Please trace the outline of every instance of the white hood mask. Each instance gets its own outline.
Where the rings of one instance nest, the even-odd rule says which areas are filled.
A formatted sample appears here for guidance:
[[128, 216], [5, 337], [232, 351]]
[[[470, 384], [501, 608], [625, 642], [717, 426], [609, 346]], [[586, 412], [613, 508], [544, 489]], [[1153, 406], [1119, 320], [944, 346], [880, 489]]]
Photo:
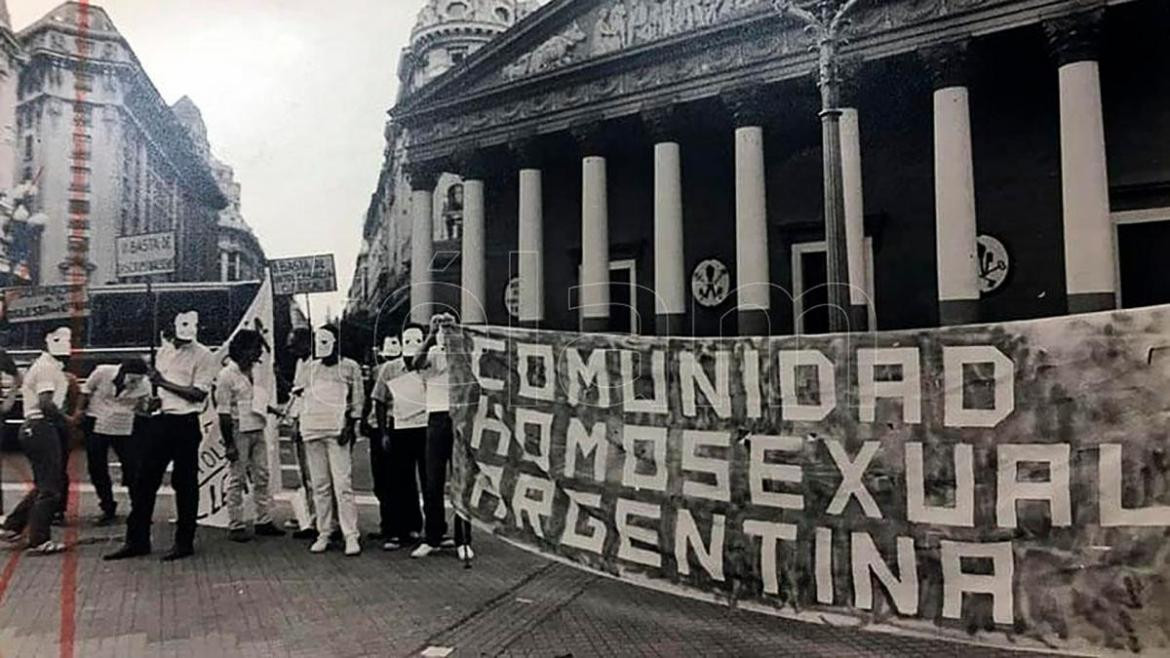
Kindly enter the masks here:
[[335, 335], [330, 331], [323, 329], [317, 329], [314, 334], [314, 357], [318, 359], [323, 359], [333, 355], [337, 340]]
[[62, 357], [70, 355], [72, 348], [72, 330], [66, 327], [61, 327], [46, 335], [45, 343], [47, 352], [54, 356]]
[[417, 356], [425, 339], [423, 330], [416, 327], [410, 327], [403, 331], [402, 338], [402, 353], [405, 358], [413, 358]]
[[387, 336], [384, 340], [380, 353], [380, 356], [385, 359], [395, 359], [401, 357], [403, 354], [402, 344], [398, 336]]
[[195, 311], [190, 311], [185, 313], [181, 313], [176, 316], [174, 322], [175, 335], [176, 339], [184, 341], [196, 341], [198, 334], [199, 314]]

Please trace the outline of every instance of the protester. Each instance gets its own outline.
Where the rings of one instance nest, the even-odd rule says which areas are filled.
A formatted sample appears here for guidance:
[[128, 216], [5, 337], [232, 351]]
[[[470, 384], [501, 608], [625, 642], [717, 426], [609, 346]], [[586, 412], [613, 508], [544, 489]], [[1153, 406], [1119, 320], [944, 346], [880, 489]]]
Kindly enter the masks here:
[[[380, 525], [378, 532], [369, 534], [368, 538], [384, 541], [391, 539], [394, 535], [394, 477], [390, 455], [385, 444], [386, 433], [392, 428], [378, 414], [378, 404], [374, 403], [369, 419], [370, 432], [368, 432], [371, 470], [375, 495], [378, 501]], [[399, 336], [390, 336], [385, 338], [378, 356], [381, 361], [375, 375], [374, 391], [384, 386], [392, 379], [402, 374], [405, 370], [401, 341]]]
[[[425, 479], [424, 490], [425, 540], [411, 553], [413, 558], [427, 557], [441, 547], [449, 547], [453, 540], [446, 538], [447, 529], [445, 501], [447, 474], [452, 455], [454, 439], [450, 410], [448, 367], [442, 329], [454, 323], [454, 318], [446, 313], [433, 317], [429, 334], [414, 361], [414, 366], [422, 375], [426, 389], [427, 423], [425, 457]], [[470, 561], [475, 556], [471, 546], [471, 532], [469, 522], [456, 514], [454, 518], [454, 544], [459, 559]]]
[[148, 381], [149, 367], [142, 358], [133, 358], [118, 364], [98, 365], [85, 381], [75, 414], [85, 414], [85, 444], [89, 477], [94, 487], [102, 514], [98, 521], [98, 525], [108, 525], [116, 519], [117, 504], [114, 498], [109, 470], [109, 452], [112, 447], [121, 465], [123, 483], [133, 483], [138, 471], [140, 446], [136, 445], [134, 430], [139, 413], [144, 411], [151, 394]]
[[383, 446], [390, 464], [392, 479], [390, 490], [392, 499], [391, 532], [384, 542], [383, 550], [395, 550], [418, 541], [423, 527], [423, 518], [419, 503], [420, 482], [425, 482], [424, 457], [427, 419], [425, 384], [421, 376], [414, 368], [413, 361], [425, 339], [425, 329], [419, 324], [407, 324], [401, 332], [401, 342], [405, 369], [398, 376], [379, 382], [373, 393], [381, 426], [389, 429], [383, 436]]
[[117, 551], [104, 557], [109, 561], [146, 555], [151, 552], [151, 526], [157, 494], [168, 466], [173, 463], [171, 479], [178, 515], [173, 548], [162, 557], [165, 562], [193, 556], [198, 506], [198, 455], [202, 434], [199, 415], [207, 401], [216, 373], [215, 360], [210, 350], [198, 342], [198, 313], [191, 311], [175, 316], [173, 342], [163, 344], [157, 355], [157, 369], [151, 374], [151, 382], [158, 390], [160, 413], [151, 422], [151, 435], [145, 443], [138, 481], [132, 489], [132, 508], [128, 519], [125, 544]]
[[352, 485], [352, 457], [350, 445], [356, 439], [356, 425], [361, 415], [364, 394], [360, 366], [352, 360], [341, 357], [338, 329], [326, 325], [314, 333], [314, 358], [302, 367], [295, 383], [294, 394], [300, 397], [299, 424], [314, 491], [318, 536], [310, 548], [315, 554], [328, 551], [330, 530], [334, 519], [334, 505], [345, 543], [345, 554], [352, 557], [361, 553], [356, 507]]
[[244, 521], [243, 496], [245, 485], [250, 473], [256, 513], [254, 533], [259, 536], [283, 536], [284, 532], [273, 524], [271, 514], [272, 506], [266, 437], [265, 433], [269, 413], [279, 413], [270, 405], [274, 392], [265, 390], [255, 376], [254, 371], [264, 352], [263, 336], [254, 330], [242, 329], [231, 338], [228, 350], [229, 362], [216, 377], [215, 398], [221, 435], [230, 469], [227, 487], [227, 499], [229, 518], [229, 538], [240, 543], [250, 540]]
[[33, 554], [50, 554], [64, 550], [64, 545], [51, 539], [51, 522], [63, 493], [61, 478], [62, 442], [59, 434], [64, 424], [63, 407], [67, 393], [68, 381], [65, 375], [65, 361], [72, 351], [72, 333], [70, 329], [62, 327], [46, 335], [46, 347], [25, 373], [22, 384], [25, 418], [19, 434], [21, 446], [32, 467], [34, 487], [7, 517], [0, 532], [0, 540], [16, 542], [27, 528], [27, 545]]

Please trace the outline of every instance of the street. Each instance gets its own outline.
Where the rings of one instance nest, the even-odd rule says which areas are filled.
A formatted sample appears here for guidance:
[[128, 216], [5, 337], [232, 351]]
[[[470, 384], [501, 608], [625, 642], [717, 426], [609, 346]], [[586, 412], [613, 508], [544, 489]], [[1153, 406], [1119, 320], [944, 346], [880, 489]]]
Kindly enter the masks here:
[[[80, 521], [76, 523], [77, 545], [63, 556], [37, 557], [7, 550], [0, 551], [0, 656], [14, 658], [59, 655], [62, 642], [72, 644], [72, 654], [89, 658], [143, 656], [193, 657], [216, 656], [679, 656], [683, 655], [774, 656], [990, 656], [1011, 654], [981, 648], [795, 622], [658, 593], [554, 563], [481, 534], [476, 537], [477, 559], [469, 570], [450, 554], [414, 561], [405, 552], [385, 553], [368, 541], [363, 556], [345, 559], [337, 549], [321, 557], [309, 554], [306, 542], [276, 538], [240, 545], [228, 541], [224, 530], [201, 528], [196, 559], [163, 565], [154, 557], [109, 564], [99, 558], [119, 545], [121, 527], [94, 528], [95, 499], [88, 492], [80, 496]], [[19, 456], [5, 455], [6, 501], [15, 501], [24, 467]], [[170, 545], [167, 523], [155, 525], [155, 554]], [[161, 496], [156, 521], [171, 516], [171, 496]], [[373, 528], [372, 507], [362, 507], [364, 527]], [[75, 587], [66, 590], [63, 573], [75, 572]], [[80, 473], [80, 453], [74, 453], [73, 473]]]

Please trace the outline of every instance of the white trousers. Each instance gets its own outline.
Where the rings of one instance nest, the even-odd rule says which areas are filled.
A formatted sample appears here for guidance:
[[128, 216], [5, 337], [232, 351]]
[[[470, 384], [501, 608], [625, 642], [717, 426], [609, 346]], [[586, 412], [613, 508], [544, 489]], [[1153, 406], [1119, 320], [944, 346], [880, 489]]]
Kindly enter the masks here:
[[326, 535], [335, 527], [334, 510], [335, 501], [340, 529], [346, 538], [357, 539], [360, 535], [357, 525], [357, 512], [352, 483], [352, 459], [350, 446], [341, 446], [337, 437], [303, 441], [310, 472], [316, 510], [316, 526], [319, 533]]

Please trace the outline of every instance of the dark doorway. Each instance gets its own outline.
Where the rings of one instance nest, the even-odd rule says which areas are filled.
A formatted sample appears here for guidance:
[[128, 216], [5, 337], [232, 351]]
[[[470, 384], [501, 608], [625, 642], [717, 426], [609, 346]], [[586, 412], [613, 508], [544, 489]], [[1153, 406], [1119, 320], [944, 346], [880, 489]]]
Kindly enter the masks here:
[[1170, 221], [1155, 221], [1118, 225], [1118, 252], [1120, 267], [1121, 302], [1124, 308], [1133, 308], [1170, 303]]
[[829, 303], [827, 283], [827, 256], [824, 250], [806, 251], [800, 255], [801, 289], [796, 293], [801, 294], [802, 321], [801, 325], [803, 334], [823, 334], [829, 332]]

